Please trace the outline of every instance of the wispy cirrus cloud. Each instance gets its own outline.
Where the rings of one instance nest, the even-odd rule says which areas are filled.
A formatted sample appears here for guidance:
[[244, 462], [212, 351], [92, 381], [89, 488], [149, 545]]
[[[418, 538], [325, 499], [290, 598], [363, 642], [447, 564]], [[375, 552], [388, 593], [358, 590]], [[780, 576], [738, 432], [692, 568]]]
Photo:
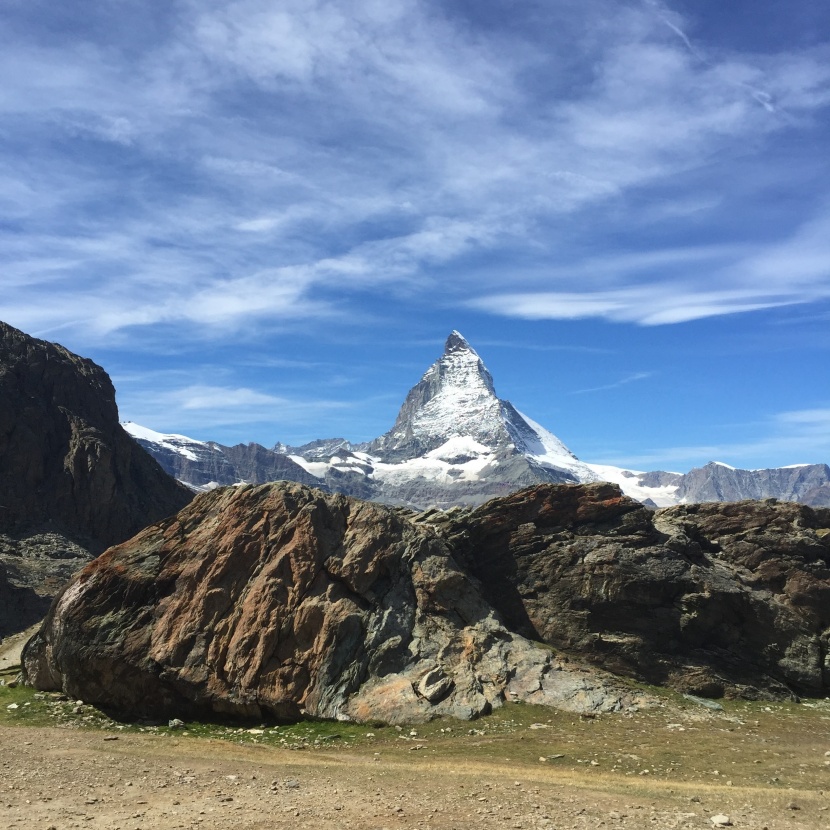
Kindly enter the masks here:
[[[122, 3], [116, 23], [103, 9], [93, 10], [66, 35], [37, 26], [38, 3], [14, 9], [0, 51], [3, 74], [0, 195], [5, 220], [0, 236], [8, 282], [4, 310], [11, 321], [36, 332], [70, 328], [81, 341], [160, 326], [177, 326], [182, 338], [240, 330], [263, 321], [353, 320], [367, 296], [404, 314], [411, 300], [531, 319], [572, 319], [592, 316], [644, 324], [666, 324], [828, 297], [825, 206], [809, 198], [798, 212], [767, 208], [762, 222], [737, 224], [726, 242], [721, 227], [742, 212], [758, 216], [754, 173], [763, 168], [769, 188], [796, 187], [799, 175], [783, 150], [769, 161], [770, 148], [796, 134], [813, 135], [830, 102], [828, 47], [762, 53], [705, 49], [688, 34], [684, 18], [666, 6], [593, 0], [515, 14], [508, 29], [444, 4], [354, 1], [334, 6], [313, 0], [178, 2], [166, 6]], [[660, 245], [644, 234], [645, 213], [660, 226]], [[685, 239], [690, 220], [695, 241]]]
[[594, 387], [574, 390], [568, 394], [575, 395], [604, 391], [617, 389], [639, 381], [647, 379], [653, 376], [654, 372], [637, 372], [625, 376], [617, 380], [610, 383]]
[[[204, 439], [222, 427], [230, 428], [237, 440], [251, 440], [247, 431], [257, 426], [262, 432], [271, 431], [273, 441], [292, 433], [299, 427], [305, 427], [311, 418], [320, 429], [325, 429], [333, 415], [341, 414], [354, 405], [346, 401], [333, 399], [281, 395], [264, 393], [254, 388], [219, 385], [196, 384], [166, 389], [154, 398], [129, 398], [126, 408], [122, 406], [125, 416], [137, 423], [158, 425], [160, 429], [174, 431], [174, 427], [192, 436]], [[279, 435], [273, 435], [273, 424], [278, 422], [283, 432]]]
[[557, 282], [564, 286], [582, 284], [593, 276], [594, 287], [587, 290], [522, 291], [491, 294], [469, 300], [470, 306], [493, 313], [527, 319], [582, 319], [592, 317], [644, 325], [674, 324], [708, 317], [830, 300], [830, 216], [829, 212], [798, 228], [789, 239], [776, 243], [759, 243], [755, 246], [705, 247], [695, 250], [671, 249], [583, 263], [570, 272], [558, 268]]
[[757, 310], [805, 302], [805, 297], [796, 295], [784, 296], [749, 290], [730, 289], [717, 291], [662, 284], [650, 284], [607, 291], [571, 292], [529, 292], [492, 295], [471, 301], [470, 306], [498, 314], [532, 320], [572, 320], [590, 318], [603, 318], [617, 322], [633, 322], [645, 325], [657, 325], [679, 323], [709, 317]]

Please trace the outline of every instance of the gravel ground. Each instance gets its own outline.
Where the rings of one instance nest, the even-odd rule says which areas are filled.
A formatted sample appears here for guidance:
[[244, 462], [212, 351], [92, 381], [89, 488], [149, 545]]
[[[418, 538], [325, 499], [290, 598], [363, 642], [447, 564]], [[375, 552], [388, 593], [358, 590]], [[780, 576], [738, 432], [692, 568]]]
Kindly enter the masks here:
[[711, 817], [724, 813], [736, 828], [825, 828], [830, 826], [829, 800], [816, 790], [776, 791], [761, 787], [734, 787], [626, 778], [606, 773], [561, 769], [491, 759], [435, 758], [391, 748], [389, 752], [295, 751], [255, 745], [241, 746], [224, 740], [124, 733], [116, 735], [85, 729], [16, 726], [0, 728], [0, 826], [31, 829], [102, 828], [109, 830], [143, 830], [147, 828], [390, 828], [432, 828], [438, 830], [477, 828], [712, 828]]

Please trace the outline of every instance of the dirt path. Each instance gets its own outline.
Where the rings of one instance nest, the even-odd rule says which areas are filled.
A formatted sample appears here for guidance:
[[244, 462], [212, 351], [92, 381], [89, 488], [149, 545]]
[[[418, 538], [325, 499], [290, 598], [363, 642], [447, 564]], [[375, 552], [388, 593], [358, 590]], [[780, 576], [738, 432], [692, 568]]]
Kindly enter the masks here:
[[0, 826], [11, 828], [137, 830], [160, 828], [250, 828], [368, 828], [431, 828], [435, 830], [593, 828], [712, 828], [711, 816], [726, 813], [736, 828], [825, 828], [830, 826], [829, 799], [816, 789], [745, 786], [626, 777], [596, 770], [559, 769], [545, 764], [512, 763], [493, 757], [464, 759], [465, 752], [438, 758], [385, 746], [378, 751], [291, 751], [268, 746], [240, 746], [223, 740], [60, 728], [0, 725]]
[[826, 830], [830, 827], [830, 702], [797, 704], [726, 703], [721, 711], [675, 697], [642, 712], [586, 718], [533, 706], [506, 707], [473, 724], [441, 720], [408, 729], [325, 723], [240, 725], [192, 723], [173, 729], [167, 724], [118, 724], [90, 706], [56, 693], [41, 693], [15, 684], [16, 669], [0, 672], [0, 827], [9, 830], [175, 830], [186, 827], [207, 830], [342, 830], [585, 830], [604, 829], [712, 830], [714, 816], [727, 815], [732, 827], [756, 830]]

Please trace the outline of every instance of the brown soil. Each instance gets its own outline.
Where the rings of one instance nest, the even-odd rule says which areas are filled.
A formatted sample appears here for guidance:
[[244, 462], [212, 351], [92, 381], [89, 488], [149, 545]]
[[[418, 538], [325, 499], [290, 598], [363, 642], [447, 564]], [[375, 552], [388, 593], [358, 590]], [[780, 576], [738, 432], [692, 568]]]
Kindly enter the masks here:
[[830, 710], [822, 706], [732, 704], [719, 713], [674, 699], [649, 712], [589, 720], [518, 705], [474, 724], [442, 721], [408, 730], [320, 724], [255, 727], [188, 725], [185, 729], [115, 724], [88, 707], [18, 688], [0, 691], [0, 826], [11, 828], [137, 830], [156, 828], [314, 828], [485, 830], [489, 828], [706, 828], [715, 814], [727, 814], [735, 827], [779, 829], [830, 827], [830, 754]]

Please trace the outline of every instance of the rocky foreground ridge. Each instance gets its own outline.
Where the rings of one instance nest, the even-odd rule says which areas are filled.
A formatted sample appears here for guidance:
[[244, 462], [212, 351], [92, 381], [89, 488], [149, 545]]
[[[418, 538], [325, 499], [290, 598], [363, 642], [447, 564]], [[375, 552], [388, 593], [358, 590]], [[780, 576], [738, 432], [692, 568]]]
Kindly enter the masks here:
[[42, 617], [56, 591], [82, 564], [111, 545], [129, 538], [148, 524], [179, 510], [192, 498], [192, 493], [165, 473], [158, 464], [141, 449], [120, 426], [112, 383], [102, 368], [60, 346], [33, 338], [0, 322], [0, 635], [22, 630]]
[[39, 689], [63, 691], [121, 715], [166, 717], [214, 712], [250, 717], [317, 717], [406, 722], [442, 715], [471, 718], [511, 699], [582, 711], [621, 709], [636, 701], [608, 671], [702, 695], [760, 697], [826, 694], [830, 685], [830, 510], [770, 502], [680, 506], [652, 512], [608, 484], [535, 486], [471, 510], [411, 512], [286, 483], [219, 489], [199, 496], [176, 516], [160, 521], [87, 565], [63, 590], [23, 654], [25, 677]]

